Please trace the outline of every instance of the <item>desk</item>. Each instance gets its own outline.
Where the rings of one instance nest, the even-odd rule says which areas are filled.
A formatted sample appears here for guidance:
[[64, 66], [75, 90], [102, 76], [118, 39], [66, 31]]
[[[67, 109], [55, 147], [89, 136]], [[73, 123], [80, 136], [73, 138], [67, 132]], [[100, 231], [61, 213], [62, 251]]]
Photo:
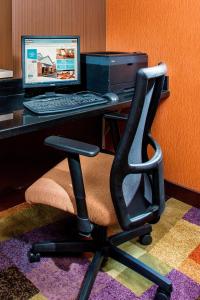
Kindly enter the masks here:
[[[0, 96], [0, 129], [1, 151], [1, 159], [0, 163], [1, 167], [0, 178], [1, 183], [0, 188], [0, 198], [3, 199], [0, 209], [8, 207], [23, 201], [23, 190], [33, 182], [56, 163], [62, 159], [55, 154], [49, 156], [49, 149], [45, 149], [48, 154], [38, 150], [38, 144], [42, 146], [46, 134], [50, 135], [53, 130], [57, 127], [64, 127], [67, 121], [73, 131], [73, 123], [82, 122], [84, 118], [84, 123], [99, 119], [97, 128], [91, 130], [87, 142], [89, 142], [97, 132], [99, 136], [94, 138], [98, 145], [101, 146], [101, 116], [105, 113], [111, 111], [119, 111], [130, 106], [132, 98], [130, 94], [121, 96], [119, 101], [90, 107], [70, 112], [41, 116], [32, 113], [23, 107], [23, 102], [25, 99], [23, 94], [7, 96], [5, 92], [4, 96]], [[169, 97], [169, 91], [165, 91], [162, 95], [163, 99]], [[39, 162], [34, 160], [36, 158], [41, 160]], [[41, 134], [38, 141], [39, 132]], [[74, 133], [70, 131], [73, 137]], [[69, 137], [67, 132], [65, 136]], [[27, 135], [29, 139], [27, 142]], [[43, 132], [45, 130], [45, 136]]]
[[[25, 99], [23, 94], [18, 95], [6, 96], [0, 96], [0, 139], [3, 139], [19, 135], [30, 132], [36, 131], [44, 128], [51, 127], [71, 119], [75, 119], [98, 115], [102, 115], [106, 112], [111, 111], [118, 111], [124, 108], [128, 108], [130, 105], [132, 97], [130, 94], [121, 95], [119, 101], [106, 103], [106, 104], [94, 106], [76, 110], [70, 112], [54, 114], [50, 114], [43, 116], [34, 114], [29, 111], [23, 107], [23, 101], [29, 101]], [[165, 91], [161, 94], [163, 99], [169, 97], [169, 91]]]

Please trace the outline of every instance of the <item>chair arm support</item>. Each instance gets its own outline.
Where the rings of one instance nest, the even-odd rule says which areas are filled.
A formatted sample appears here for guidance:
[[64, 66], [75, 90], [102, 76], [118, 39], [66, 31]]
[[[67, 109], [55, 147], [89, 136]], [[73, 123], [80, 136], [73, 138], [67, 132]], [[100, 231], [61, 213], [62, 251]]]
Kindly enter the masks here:
[[66, 153], [72, 154], [76, 154], [91, 157], [96, 156], [100, 151], [99, 147], [95, 145], [93, 145], [75, 140], [57, 136], [50, 136], [45, 139], [44, 144], [53, 148], [56, 149], [63, 151]]
[[81, 168], [80, 159], [78, 154], [70, 154], [68, 158], [68, 162], [69, 166], [73, 189], [76, 202], [77, 212], [78, 229], [80, 234], [85, 235], [90, 235], [93, 229], [93, 225], [91, 224], [89, 219], [88, 216], [88, 212], [87, 208], [85, 191], [83, 177]]
[[126, 120], [124, 121], [128, 120], [128, 114], [117, 112], [110, 112], [112, 113], [108, 113], [104, 114], [104, 118], [110, 120], [117, 120], [115, 121]]
[[159, 144], [154, 140], [150, 134], [148, 136], [149, 140], [148, 141], [150, 145], [154, 148], [155, 152], [152, 158], [146, 162], [135, 164], [129, 164], [128, 172], [135, 173], [139, 173], [151, 171], [156, 168], [158, 167], [161, 162], [163, 157], [162, 155], [162, 151]]
[[82, 172], [81, 167], [79, 155], [82, 155], [90, 157], [97, 155], [100, 151], [99, 147], [89, 144], [70, 139], [65, 138], [57, 136], [50, 136], [45, 139], [44, 143], [48, 146], [65, 152], [68, 158], [68, 162], [69, 166], [72, 183], [75, 198], [76, 202], [77, 212], [77, 223], [79, 234], [89, 236], [93, 230], [93, 226], [90, 221], [88, 216], [88, 212], [87, 208], [85, 191]]

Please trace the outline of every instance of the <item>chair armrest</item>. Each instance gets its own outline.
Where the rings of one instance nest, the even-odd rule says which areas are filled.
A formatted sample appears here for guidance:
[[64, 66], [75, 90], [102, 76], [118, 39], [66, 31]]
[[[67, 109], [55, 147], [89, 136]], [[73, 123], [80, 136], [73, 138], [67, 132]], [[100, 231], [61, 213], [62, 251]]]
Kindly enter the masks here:
[[162, 155], [162, 151], [159, 144], [154, 140], [150, 134], [148, 136], [148, 141], [150, 145], [154, 148], [155, 152], [152, 158], [146, 162], [141, 163], [137, 164], [129, 164], [129, 172], [134, 173], [138, 173], [147, 172], [152, 170], [158, 167], [161, 162], [163, 157]]
[[77, 212], [77, 223], [79, 234], [89, 236], [93, 230], [93, 226], [88, 218], [88, 214], [86, 201], [85, 196], [85, 191], [82, 172], [81, 167], [79, 155], [82, 155], [90, 157], [97, 155], [100, 151], [99, 147], [89, 144], [70, 139], [65, 138], [57, 136], [50, 136], [45, 139], [44, 143], [48, 146], [63, 151], [67, 154], [69, 167], [72, 183], [75, 198], [76, 202]]
[[113, 112], [104, 114], [104, 118], [106, 119], [119, 121], [122, 120], [128, 120], [128, 114], [127, 114], [116, 112], [111, 113]]
[[112, 141], [114, 150], [116, 152], [121, 136], [120, 138], [120, 132], [118, 124], [118, 121], [126, 121], [128, 120], [128, 116], [129, 115], [118, 112], [112, 112], [104, 114], [104, 119], [108, 120], [110, 126], [111, 134]]
[[45, 139], [44, 144], [53, 148], [56, 149], [63, 151], [67, 153], [76, 154], [91, 157], [95, 156], [100, 152], [100, 148], [97, 146], [75, 140], [57, 136], [50, 136]]

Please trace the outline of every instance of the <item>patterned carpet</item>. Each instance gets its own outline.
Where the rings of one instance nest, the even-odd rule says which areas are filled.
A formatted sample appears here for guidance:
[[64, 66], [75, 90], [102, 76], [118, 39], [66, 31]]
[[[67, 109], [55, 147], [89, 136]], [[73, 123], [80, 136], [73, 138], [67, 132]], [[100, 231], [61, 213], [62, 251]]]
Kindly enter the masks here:
[[[84, 257], [56, 258], [42, 258], [40, 263], [29, 264], [26, 253], [32, 243], [40, 240], [61, 239], [73, 233], [75, 225], [73, 218], [63, 218], [64, 215], [60, 211], [42, 206], [31, 206], [27, 204], [22, 204], [0, 213], [0, 299], [22, 299], [43, 300], [48, 299], [52, 300], [75, 299], [88, 264], [88, 258]], [[153, 243], [145, 248], [135, 241], [124, 243], [121, 248], [143, 261], [171, 279], [174, 289], [171, 300], [200, 300], [200, 209], [194, 208], [174, 199], [169, 199], [165, 212], [159, 223], [153, 226]], [[99, 272], [89, 300], [152, 300], [157, 286], [113, 260], [109, 260], [103, 272]]]

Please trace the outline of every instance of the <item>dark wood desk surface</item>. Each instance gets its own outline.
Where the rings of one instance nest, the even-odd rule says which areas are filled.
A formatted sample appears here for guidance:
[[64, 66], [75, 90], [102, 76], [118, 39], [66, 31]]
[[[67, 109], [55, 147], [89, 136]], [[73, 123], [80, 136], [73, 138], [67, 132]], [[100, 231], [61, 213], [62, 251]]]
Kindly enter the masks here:
[[[118, 111], [124, 108], [129, 107], [132, 99], [132, 95], [128, 94], [120, 95], [119, 101], [106, 103], [106, 104], [94, 106], [76, 110], [70, 112], [54, 114], [48, 114], [43, 116], [32, 113], [28, 110], [24, 108], [23, 103], [24, 101], [28, 101], [22, 93], [17, 95], [7, 96], [0, 96], [0, 139], [3, 139], [19, 135], [26, 133], [36, 131], [45, 128], [54, 126], [71, 119], [77, 119], [87, 117], [91, 117], [97, 115], [102, 115], [106, 112], [111, 111]], [[169, 95], [169, 91], [164, 91], [161, 98], [167, 98]]]

